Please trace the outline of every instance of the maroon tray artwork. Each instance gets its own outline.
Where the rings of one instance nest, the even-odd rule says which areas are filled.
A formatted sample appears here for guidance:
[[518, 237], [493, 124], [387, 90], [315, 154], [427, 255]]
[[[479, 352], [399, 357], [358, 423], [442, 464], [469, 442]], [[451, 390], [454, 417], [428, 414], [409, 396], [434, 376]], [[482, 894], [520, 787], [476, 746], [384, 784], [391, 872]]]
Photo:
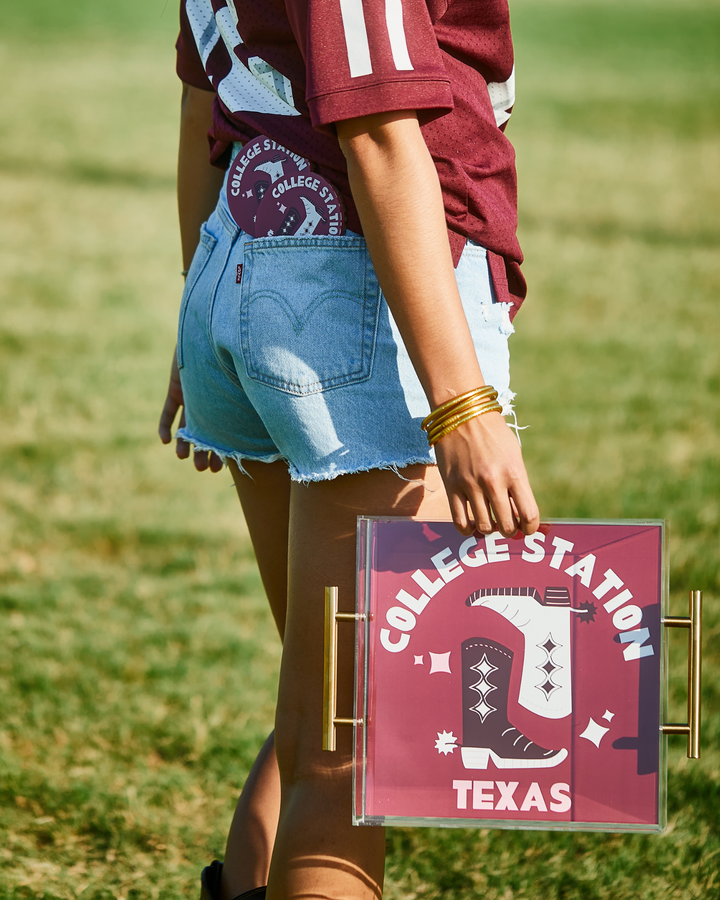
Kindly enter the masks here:
[[354, 823], [558, 829], [658, 831], [664, 826], [665, 786], [664, 744], [660, 734], [663, 667], [661, 620], [666, 600], [665, 523], [661, 521], [550, 521], [535, 535], [510, 540], [499, 535], [463, 537], [447, 522], [361, 518], [358, 527], [358, 635], [356, 711]]

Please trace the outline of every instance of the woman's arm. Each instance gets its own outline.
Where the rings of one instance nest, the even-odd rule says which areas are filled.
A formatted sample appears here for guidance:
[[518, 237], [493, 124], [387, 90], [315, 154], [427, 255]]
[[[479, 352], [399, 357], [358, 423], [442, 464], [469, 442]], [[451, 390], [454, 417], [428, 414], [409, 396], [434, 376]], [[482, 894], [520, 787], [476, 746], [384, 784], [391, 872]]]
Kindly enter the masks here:
[[[183, 271], [189, 268], [199, 240], [200, 226], [214, 210], [223, 179], [223, 173], [209, 163], [207, 134], [212, 124], [213, 93], [183, 84], [181, 113], [177, 187]], [[174, 352], [168, 390], [159, 425], [159, 437], [166, 445], [172, 441], [172, 427], [179, 411], [183, 406], [183, 397], [176, 357]], [[194, 452], [194, 465], [200, 472], [208, 468], [216, 472], [222, 468], [222, 461], [218, 456], [204, 452]], [[176, 443], [176, 454], [181, 460], [189, 457], [191, 445], [179, 438]], [[184, 413], [181, 413], [179, 425], [184, 426]]]
[[210, 164], [207, 134], [212, 126], [214, 93], [183, 84], [181, 107], [180, 132], [178, 159], [177, 194], [183, 264], [183, 269], [188, 270], [198, 243], [200, 227], [214, 210], [223, 179], [223, 172]]
[[[456, 285], [446, 227], [442, 196], [437, 174], [414, 112], [397, 112], [368, 116], [337, 123], [337, 133], [348, 164], [351, 187], [375, 269], [431, 408], [485, 383]], [[442, 439], [435, 447], [456, 527], [466, 535], [475, 527], [486, 534], [494, 530], [493, 516], [502, 534], [512, 535], [518, 527], [525, 533], [533, 533], [539, 525], [538, 510], [527, 477], [518, 442], [500, 414], [492, 412], [469, 420]]]

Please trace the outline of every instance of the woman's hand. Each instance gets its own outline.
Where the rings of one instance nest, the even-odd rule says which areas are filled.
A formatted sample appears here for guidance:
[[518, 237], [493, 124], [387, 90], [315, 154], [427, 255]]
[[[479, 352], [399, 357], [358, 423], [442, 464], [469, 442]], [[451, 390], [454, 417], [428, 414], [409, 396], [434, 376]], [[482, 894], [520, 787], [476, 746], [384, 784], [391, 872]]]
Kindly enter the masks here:
[[498, 530], [506, 537], [511, 537], [518, 529], [525, 534], [535, 533], [539, 524], [539, 513], [523, 462], [519, 442], [499, 412], [492, 412], [473, 418], [452, 431], [434, 445], [439, 468], [447, 493], [454, 524], [462, 534], [469, 535], [475, 530], [485, 534]]
[[[183, 394], [177, 361], [177, 350], [173, 354], [169, 384], [166, 399], [160, 419], [158, 431], [162, 443], [169, 444], [172, 440], [172, 427], [180, 409], [179, 428], [185, 427], [185, 419]], [[199, 471], [204, 471], [209, 468], [211, 472], [219, 472], [223, 467], [223, 461], [217, 454], [205, 451], [195, 450], [193, 456], [195, 468]], [[179, 459], [186, 459], [190, 456], [191, 444], [179, 437], [176, 441], [176, 454]]]

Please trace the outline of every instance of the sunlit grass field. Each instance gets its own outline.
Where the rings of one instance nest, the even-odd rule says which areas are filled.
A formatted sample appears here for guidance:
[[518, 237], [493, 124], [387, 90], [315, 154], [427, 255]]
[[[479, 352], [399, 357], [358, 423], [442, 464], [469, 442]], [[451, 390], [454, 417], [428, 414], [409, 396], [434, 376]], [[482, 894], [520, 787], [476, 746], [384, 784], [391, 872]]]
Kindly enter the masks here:
[[[228, 474], [198, 475], [154, 438], [171, 356], [181, 284], [173, 188], [179, 90], [173, 71], [176, 10], [173, 1], [5, 0], [0, 7], [0, 701], [0, 898], [194, 898], [199, 868], [221, 853], [234, 801], [260, 742], [271, 727], [279, 649]], [[532, 296], [516, 321], [514, 376], [526, 458], [543, 514], [560, 517], [661, 517], [670, 520], [672, 611], [685, 615], [688, 590], [705, 590], [703, 758], [687, 761], [682, 738], [671, 741], [667, 832], [659, 837], [399, 828], [388, 832], [387, 898], [592, 899], [720, 897], [720, 547], [720, 316], [720, 8], [710, 0], [514, 0], [519, 96], [508, 132], [517, 146], [521, 191], [521, 233]], [[685, 655], [680, 636], [672, 639], [670, 707], [673, 720], [684, 717]]]

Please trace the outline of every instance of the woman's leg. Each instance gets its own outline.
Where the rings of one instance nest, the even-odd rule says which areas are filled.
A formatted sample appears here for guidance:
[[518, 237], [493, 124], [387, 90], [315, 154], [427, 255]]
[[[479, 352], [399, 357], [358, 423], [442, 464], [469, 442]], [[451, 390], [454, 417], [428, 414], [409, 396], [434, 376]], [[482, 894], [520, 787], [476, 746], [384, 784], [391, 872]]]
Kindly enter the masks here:
[[236, 806], [228, 836], [222, 874], [220, 900], [232, 900], [245, 892], [267, 884], [269, 867], [276, 833], [280, 808], [280, 784], [274, 744], [274, 733], [271, 733], [260, 751], [246, 780]]
[[[279, 900], [318, 898], [325, 900], [353, 900], [381, 896], [385, 848], [383, 828], [356, 828], [351, 825], [352, 732], [350, 728], [339, 728], [336, 753], [321, 750], [324, 587], [338, 585], [340, 609], [354, 611], [356, 571], [356, 521], [358, 514], [449, 518], [447, 499], [436, 467], [412, 466], [403, 471], [403, 477], [424, 482], [402, 480], [394, 472], [376, 470], [291, 488], [288, 614], [282, 661], [276, 727], [277, 754], [282, 782], [282, 807], [270, 872], [268, 899]], [[339, 628], [338, 661], [338, 714], [352, 714], [354, 629], [346, 625]]]
[[[261, 749], [242, 790], [229, 832], [221, 883], [221, 900], [231, 900], [246, 891], [267, 884], [268, 874], [280, 808], [280, 784], [272, 733]], [[285, 627], [287, 596], [287, 553], [290, 483], [286, 464], [282, 462], [270, 463], [248, 462], [244, 465], [248, 474], [242, 474], [232, 460], [229, 464], [243, 509], [269, 604], [281, 638]]]
[[284, 634], [287, 605], [287, 556], [291, 482], [286, 463], [282, 461], [268, 463], [245, 461], [243, 466], [247, 474], [241, 473], [234, 460], [229, 460], [228, 464], [233, 478], [252, 542], [262, 581], [281, 640]]

